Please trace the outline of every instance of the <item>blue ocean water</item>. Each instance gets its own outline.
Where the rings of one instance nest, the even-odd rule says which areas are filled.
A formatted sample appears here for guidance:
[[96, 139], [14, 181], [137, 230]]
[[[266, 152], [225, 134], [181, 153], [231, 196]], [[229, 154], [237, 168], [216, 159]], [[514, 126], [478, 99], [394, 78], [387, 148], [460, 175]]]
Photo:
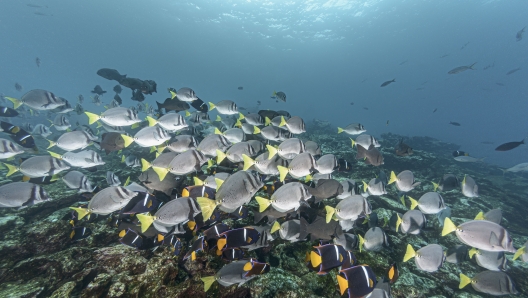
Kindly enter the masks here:
[[[527, 25], [524, 12], [528, 10], [526, 1], [354, 1], [340, 0], [318, 1], [110, 1], [96, 0], [87, 2], [25, 0], [0, 2], [1, 93], [9, 96], [20, 95], [13, 86], [17, 81], [26, 91], [37, 88], [50, 90], [74, 103], [79, 93], [88, 98], [89, 92], [97, 84], [110, 91], [115, 84], [96, 75], [97, 69], [104, 67], [114, 68], [131, 77], [156, 80], [159, 92], [147, 98], [146, 102], [163, 101], [167, 87], [192, 87], [204, 101], [233, 100], [243, 107], [251, 107], [261, 100], [261, 108], [285, 109], [308, 120], [314, 118], [330, 121], [340, 126], [359, 121], [375, 136], [388, 132], [411, 136], [423, 135], [462, 145], [461, 149], [477, 157], [487, 157], [486, 162], [506, 167], [525, 161], [526, 146], [510, 152], [494, 152], [495, 146], [505, 142], [521, 140], [527, 136], [526, 107], [528, 37], [516, 42], [516, 33]], [[475, 69], [452, 75], [446, 74], [451, 68], [476, 63]], [[288, 101], [276, 103], [270, 96], [274, 90], [286, 92]], [[381, 89], [380, 84], [393, 78], [396, 82]], [[103, 110], [85, 103], [85, 110]], [[460, 127], [448, 125], [451, 120], [461, 123]], [[35, 65], [36, 56], [42, 60], [40, 68]], [[519, 67], [519, 71], [509, 75], [505, 73]], [[125, 90], [122, 98], [128, 98], [130, 90]]]

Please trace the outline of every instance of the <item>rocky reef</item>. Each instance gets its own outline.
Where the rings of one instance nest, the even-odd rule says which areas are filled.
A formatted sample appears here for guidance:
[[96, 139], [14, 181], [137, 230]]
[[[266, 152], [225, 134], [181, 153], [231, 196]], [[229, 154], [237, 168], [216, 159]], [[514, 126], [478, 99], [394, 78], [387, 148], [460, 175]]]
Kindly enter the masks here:
[[[195, 261], [182, 261], [182, 255], [175, 257], [168, 248], [162, 247], [155, 250], [139, 251], [119, 243], [116, 229], [104, 218], [82, 224], [92, 230], [92, 236], [76, 242], [69, 241], [71, 226], [68, 222], [69, 207], [87, 199], [69, 190], [60, 182], [44, 186], [53, 200], [20, 210], [0, 209], [0, 297], [267, 297], [339, 297], [335, 269], [325, 276], [318, 276], [305, 266], [305, 255], [318, 243], [307, 241], [292, 243], [278, 239], [271, 242], [270, 247], [251, 251], [247, 255], [269, 263], [272, 267], [271, 271], [250, 281], [239, 287], [233, 286], [226, 288], [215, 285], [205, 294], [200, 278], [215, 274], [225, 263], [213, 253], [201, 253]], [[325, 122], [313, 121], [301, 138], [319, 143], [324, 154], [331, 153], [352, 162], [352, 171], [335, 173], [334, 178], [340, 180], [347, 178], [368, 181], [383, 170], [387, 173], [411, 169], [421, 185], [408, 194], [418, 199], [423, 193], [434, 190], [431, 181], [438, 182], [444, 174], [449, 173], [462, 177], [467, 174], [473, 177], [479, 185], [480, 197], [468, 199], [458, 190], [440, 193], [451, 210], [454, 222], [463, 222], [474, 218], [478, 212], [500, 207], [504, 216], [502, 224], [511, 234], [516, 248], [522, 246], [528, 239], [527, 210], [528, 182], [522, 174], [504, 173], [498, 168], [484, 163], [459, 163], [453, 159], [451, 152], [458, 149], [458, 145], [445, 143], [428, 137], [411, 137], [403, 140], [414, 149], [414, 154], [406, 157], [394, 155], [394, 147], [402, 136], [387, 134], [381, 136], [380, 143], [385, 163], [379, 167], [374, 167], [355, 160], [355, 149], [351, 148], [349, 137], [336, 134], [336, 128]], [[434, 243], [440, 244], [446, 249], [460, 243], [455, 235], [440, 236], [441, 229], [436, 216], [428, 216], [427, 228], [419, 235], [406, 235], [384, 228], [389, 240], [389, 247], [377, 252], [353, 251], [360, 263], [369, 265], [379, 277], [385, 276], [390, 263], [398, 262], [401, 277], [392, 286], [392, 297], [487, 297], [469, 287], [458, 290], [460, 272], [470, 276], [484, 270], [473, 259], [459, 264], [444, 263], [441, 269], [433, 274], [418, 270], [413, 261], [402, 263], [407, 244], [412, 244], [415, 248]], [[381, 219], [389, 217], [395, 212], [405, 213], [409, 208], [402, 205], [395, 187], [391, 185], [387, 195], [369, 198], [370, 203]], [[528, 295], [528, 264], [511, 260], [513, 255], [508, 254], [508, 273], [513, 279], [521, 295]], [[90, 180], [95, 181], [104, 180], [103, 174], [111, 168], [121, 176], [139, 177], [139, 169], [126, 168], [115, 155]], [[237, 226], [253, 225], [252, 215], [233, 224]], [[360, 223], [352, 232], [363, 235], [369, 227]], [[185, 238], [184, 252], [192, 235]], [[2, 184], [11, 182], [4, 177]], [[256, 201], [250, 204], [256, 208]]]

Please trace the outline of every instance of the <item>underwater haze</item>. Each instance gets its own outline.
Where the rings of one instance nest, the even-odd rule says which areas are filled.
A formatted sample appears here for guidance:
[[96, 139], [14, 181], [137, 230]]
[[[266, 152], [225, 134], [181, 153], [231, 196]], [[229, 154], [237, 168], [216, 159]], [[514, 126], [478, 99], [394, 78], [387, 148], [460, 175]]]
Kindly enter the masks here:
[[[0, 91], [6, 95], [17, 94], [14, 85], [17, 81], [28, 90], [39, 88], [50, 90], [72, 101], [80, 94], [88, 95], [94, 85], [100, 84], [104, 90], [111, 89], [112, 83], [97, 76], [96, 71], [103, 67], [114, 68], [131, 77], [144, 77], [157, 81], [160, 92], [146, 101], [163, 100], [166, 87], [191, 87], [206, 101], [233, 100], [242, 106], [251, 107], [261, 100], [261, 108], [289, 110], [306, 119], [323, 119], [340, 126], [353, 122], [362, 123], [374, 137], [389, 132], [410, 136], [428, 136], [461, 145], [461, 149], [476, 157], [486, 157], [486, 162], [508, 167], [525, 161], [526, 149], [522, 147], [510, 152], [494, 152], [494, 148], [504, 142], [520, 141], [527, 136], [526, 108], [528, 38], [517, 42], [515, 34], [527, 24], [524, 12], [528, 10], [527, 1], [192, 1], [50, 1], [3, 1], [0, 5], [1, 71]], [[269, 97], [275, 89], [287, 93], [287, 102], [277, 102]], [[447, 72], [456, 67], [476, 63], [475, 69], [452, 75]], [[395, 83], [381, 88], [381, 83], [393, 79]], [[41, 68], [35, 67], [35, 57], [41, 58]], [[516, 67], [522, 69], [510, 75], [505, 74]], [[449, 125], [451, 121], [461, 123], [460, 127]]]

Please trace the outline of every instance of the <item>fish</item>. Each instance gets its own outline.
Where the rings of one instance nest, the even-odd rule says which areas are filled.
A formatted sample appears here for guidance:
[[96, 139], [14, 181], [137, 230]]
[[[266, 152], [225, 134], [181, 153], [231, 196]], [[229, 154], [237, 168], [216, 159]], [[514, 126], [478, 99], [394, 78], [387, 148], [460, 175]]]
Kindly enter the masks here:
[[525, 30], [526, 26], [524, 27], [516, 33], [516, 41], [521, 41], [523, 36], [523, 34]]
[[59, 137], [56, 141], [49, 141], [50, 145], [49, 144], [48, 149], [52, 148], [52, 147], [56, 146], [66, 151], [73, 151], [85, 148], [98, 138], [87, 131], [78, 130], [80, 131], [76, 131], [66, 132]]
[[449, 191], [458, 188], [460, 184], [459, 180], [455, 175], [451, 174], [445, 174], [442, 178], [439, 183], [432, 182], [434, 188], [433, 191], [436, 191], [437, 189], [441, 191]]
[[396, 81], [395, 80], [395, 79], [387, 81], [386, 81], [381, 84], [380, 87], [384, 87]]
[[126, 156], [124, 154], [122, 157], [121, 163], [122, 162], [126, 164], [126, 166], [134, 168], [135, 167], [142, 167], [140, 159], [138, 158], [134, 155], [131, 154]]
[[184, 88], [181, 88], [175, 92], [172, 90], [170, 90], [171, 95], [171, 99], [177, 99], [184, 102], [190, 102], [194, 101], [198, 98], [195, 93], [193, 89], [186, 87], [182, 87]]
[[428, 192], [421, 196], [419, 200], [417, 201], [410, 197], [407, 197], [410, 199], [411, 203], [410, 209], [412, 210], [418, 207], [423, 214], [437, 214], [446, 208], [444, 201], [442, 197], [439, 193], [435, 192]]
[[457, 122], [450, 122], [448, 123], [454, 126], [461, 126], [461, 124]]
[[0, 117], [15, 117], [19, 115], [19, 113], [14, 109], [6, 107], [0, 106]]
[[225, 212], [230, 213], [234, 211], [241, 206], [248, 203], [258, 190], [264, 186], [264, 183], [255, 176], [248, 172], [244, 171], [237, 171], [226, 179], [217, 190], [215, 201], [208, 198], [202, 197], [197, 198], [197, 201], [202, 211], [203, 217], [205, 220], [209, 219], [216, 207]]
[[194, 217], [200, 213], [200, 209], [193, 198], [186, 197], [180, 197], [163, 204], [156, 212], [153, 216], [139, 213], [135, 215], [141, 224], [141, 231], [144, 233], [152, 224], [156, 230], [163, 233], [167, 233], [174, 227], [179, 224], [183, 224], [194, 220]]
[[115, 132], [107, 132], [102, 134], [101, 139], [100, 145], [102, 150], [104, 150], [107, 155], [111, 152], [118, 151], [124, 149], [126, 144], [124, 138], [123, 138], [121, 133]]
[[59, 159], [49, 156], [32, 156], [21, 163], [18, 167], [8, 164], [4, 164], [8, 169], [8, 173], [6, 174], [6, 178], [19, 171], [24, 175], [31, 178], [34, 178], [46, 176], [52, 176], [70, 168], [65, 162]]
[[467, 246], [463, 245], [456, 245], [454, 246], [449, 248], [446, 252], [446, 259], [445, 261], [450, 263], [457, 264], [461, 263], [468, 260], [468, 250]]
[[460, 280], [459, 289], [465, 288], [470, 283], [475, 291], [495, 296], [506, 295], [515, 295], [519, 293], [516, 289], [513, 281], [506, 273], [499, 271], [485, 271], [477, 273], [472, 279], [460, 272]]
[[366, 130], [362, 124], [358, 123], [354, 123], [350, 124], [344, 128], [338, 127], [338, 134], [344, 132], [350, 135], [357, 135], [367, 131]]
[[81, 240], [86, 238], [90, 236], [92, 233], [91, 229], [90, 229], [86, 227], [76, 226], [78, 227], [73, 227], [71, 232], [69, 236], [72, 242]]
[[493, 271], [502, 271], [506, 270], [506, 266], [507, 260], [504, 255], [504, 252], [491, 252], [472, 248], [469, 252], [470, 259], [474, 257], [478, 265], [483, 268]]
[[482, 211], [478, 213], [476, 217], [475, 216], [475, 220], [485, 220], [493, 222], [500, 225], [500, 224], [502, 220], [502, 211], [499, 209], [492, 209], [490, 210], [484, 214]]
[[91, 96], [92, 102], [93, 103], [97, 106], [100, 106], [102, 103], [100, 96], [96, 94], [96, 96], [95, 94], [92, 98]]
[[231, 143], [225, 136], [216, 134], [210, 134], [203, 139], [198, 145], [196, 149], [201, 152], [205, 155], [209, 157], [217, 157], [217, 149], [223, 152], [232, 145]]
[[286, 102], [286, 94], [284, 92], [280, 91], [278, 92], [274, 91], [272, 94], [271, 98], [276, 99], [276, 101], [280, 100], [284, 102]]
[[162, 144], [169, 140], [171, 137], [165, 129], [160, 126], [149, 126], [141, 129], [132, 137], [122, 134], [122, 138], [124, 139], [125, 144], [125, 148], [133, 142], [141, 147], [148, 147], [157, 146]]
[[513, 149], [523, 144], [525, 144], [525, 139], [522, 140], [518, 142], [510, 142], [502, 144], [496, 148], [494, 149], [497, 151], [508, 151]]
[[386, 194], [387, 194], [386, 185], [387, 185], [386, 181], [382, 180], [379, 176], [378, 178], [374, 178], [370, 180], [368, 184], [363, 181], [363, 192], [367, 193], [370, 195], [376, 196], [380, 196]]
[[370, 146], [378, 147], [382, 146], [379, 143], [377, 139], [370, 135], [364, 134], [362, 134], [355, 139], [357, 140], [350, 139], [352, 144], [352, 147], [356, 146], [357, 147], [358, 145], [362, 147], [367, 150], [371, 147]]
[[80, 193], [85, 192], [92, 192], [96, 189], [94, 188], [96, 187], [92, 186], [92, 182], [81, 172], [77, 171], [71, 171], [66, 174], [66, 175], [62, 177], [62, 181], [70, 188], [79, 190]]
[[354, 220], [358, 219], [360, 215], [367, 215], [371, 213], [371, 207], [369, 202], [363, 196], [359, 195], [352, 195], [342, 200], [334, 207], [329, 206], [325, 206], [326, 214], [326, 221], [328, 224], [332, 220]]
[[420, 270], [427, 272], [434, 272], [438, 271], [443, 264], [445, 257], [443, 249], [440, 245], [436, 244], [430, 244], [421, 248], [417, 251], [414, 250], [412, 246], [408, 243], [407, 248], [403, 261], [406, 262], [410, 259], [414, 257], [416, 265]]
[[208, 159], [199, 151], [194, 149], [190, 149], [178, 155], [165, 167], [153, 167], [153, 170], [158, 174], [160, 181], [163, 181], [167, 173], [171, 173], [175, 175], [185, 175], [195, 171], [200, 171], [202, 166]]
[[279, 127], [283, 127], [284, 126], [290, 133], [295, 134], [300, 134], [306, 132], [304, 120], [301, 118], [297, 116], [293, 116], [286, 121], [284, 117], [282, 117]]
[[454, 231], [455, 231], [457, 238], [466, 245], [479, 249], [489, 251], [505, 251], [515, 253], [516, 251], [513, 245], [512, 239], [509, 235], [508, 231], [496, 223], [484, 220], [474, 220], [468, 221], [457, 226], [452, 222], [450, 218], [445, 218], [444, 225], [442, 232], [442, 236], [444, 236]]
[[126, 206], [130, 200], [136, 196], [137, 192], [128, 190], [125, 188], [118, 186], [111, 186], [100, 191], [92, 198], [86, 208], [78, 207], [70, 207], [70, 209], [76, 211], [78, 216], [79, 220], [90, 214], [107, 215], [120, 209]]
[[38, 57], [37, 56], [35, 60], [37, 67], [40, 67], [41, 61], [42, 60]]
[[433, 111], [434, 114], [437, 110], [437, 109], [436, 107]]
[[377, 283], [376, 275], [368, 265], [360, 265], [347, 268], [339, 271], [337, 278], [341, 296], [348, 292], [348, 297], [363, 297], [371, 293], [374, 289]]
[[19, 208], [23, 208], [35, 205], [41, 203], [45, 201], [51, 200], [45, 190], [40, 185], [27, 182], [12, 182], [0, 186], [0, 208], [11, 208], [15, 207]]
[[233, 163], [239, 163], [244, 161], [243, 156], [244, 155], [252, 157], [256, 155], [256, 154], [252, 147], [246, 142], [241, 142], [232, 145], [225, 153], [220, 150], [217, 151], [217, 164], [220, 164], [226, 158]]
[[64, 105], [63, 105], [59, 107], [52, 111], [55, 112], [63, 114], [68, 113], [74, 110], [74, 109], [69, 102], [65, 99], [61, 98], [64, 102]]
[[465, 155], [461, 155], [454, 158], [456, 161], [461, 162], [481, 162], [487, 157], [478, 158], [470, 156]]
[[[337, 237], [344, 234], [341, 227], [337, 221], [333, 221], [329, 223], [326, 223], [325, 217], [317, 216], [314, 221], [310, 223], [303, 217], [300, 218], [300, 228], [299, 239], [305, 239], [310, 234], [310, 241], [320, 240], [332, 240], [332, 238]], [[334, 244], [339, 244], [338, 242]]]
[[462, 190], [463, 195], [469, 198], [476, 197], [478, 197], [478, 186], [475, 181], [471, 176], [467, 175], [465, 175], [463, 180], [461, 184]]
[[260, 233], [256, 229], [249, 227], [235, 229], [226, 231], [220, 234], [217, 242], [217, 246], [218, 250], [223, 250], [232, 248], [236, 248], [244, 246], [251, 245], [257, 242], [260, 237]]
[[288, 173], [295, 178], [298, 178], [306, 176], [316, 169], [317, 165], [315, 160], [313, 156], [307, 152], [299, 154], [293, 159], [289, 163], [288, 167], [280, 166], [276, 167], [279, 171], [280, 175], [280, 181], [283, 182], [286, 177]]
[[216, 108], [219, 114], [226, 115], [232, 115], [239, 114], [237, 106], [233, 101], [229, 100], [223, 100], [215, 104], [211, 102], [209, 102], [210, 108], [209, 106], [209, 111], [211, 111]]
[[180, 114], [174, 113], [169, 113], [162, 116], [158, 119], [155, 119], [149, 116], [145, 117], [148, 122], [150, 127], [151, 126], [158, 125], [168, 131], [175, 132], [183, 129], [187, 127], [188, 127], [188, 125], [185, 120]]
[[99, 95], [102, 95], [107, 92], [102, 89], [100, 85], [96, 85], [91, 92], [92, 93]]
[[117, 94], [115, 95], [121, 94], [122, 90], [121, 86], [118, 84], [119, 85], [115, 85], [113, 88], [113, 91]]
[[213, 276], [203, 277], [201, 279], [204, 283], [204, 291], [207, 292], [215, 281], [224, 287], [227, 287], [236, 284], [241, 285], [252, 279], [258, 275], [254, 275], [246, 276], [246, 275], [252, 268], [252, 263], [245, 260], [241, 260], [239, 261], [235, 261], [225, 265]]
[[359, 239], [359, 243], [360, 253], [363, 246], [366, 251], [380, 251], [384, 247], [388, 247], [389, 243], [386, 235], [380, 227], [371, 227], [365, 234], [363, 238], [358, 234]]
[[267, 126], [261, 129], [256, 126], [254, 126], [254, 130], [253, 134], [255, 134], [255, 135], [260, 133], [263, 138], [270, 141], [279, 141], [287, 139], [291, 137], [291, 133], [288, 131], [279, 128], [274, 126]]
[[467, 66], [461, 66], [454, 68], [447, 73], [449, 74], [457, 74], [463, 72], [467, 70], [476, 70], [472, 67], [476, 64], [476, 62], [472, 64]]
[[338, 181], [334, 179], [321, 179], [317, 181], [315, 188], [307, 188], [310, 194], [315, 197], [315, 203], [334, 197], [339, 196], [343, 194], [343, 185]]
[[30, 148], [37, 152], [38, 152], [38, 148], [35, 145], [35, 141], [33, 137], [27, 132], [19, 127], [4, 121], [0, 121], [0, 127], [3, 132], [9, 134], [12, 140], [17, 144], [25, 148]]
[[277, 221], [274, 223], [270, 231], [271, 234], [276, 233], [274, 232], [279, 231], [279, 235], [281, 239], [292, 242], [296, 242], [304, 239], [299, 239], [300, 231], [300, 220], [292, 219], [294, 220], [288, 220], [284, 222], [281, 224]]
[[20, 92], [21, 92], [23, 88], [19, 83], [15, 83], [15, 89]]
[[308, 152], [314, 156], [314, 157], [322, 155], [320, 146], [315, 142], [313, 141], [305, 141], [304, 143], [305, 151]]
[[326, 154], [322, 156], [316, 161], [316, 163], [315, 170], [319, 172], [321, 174], [331, 174], [338, 166], [338, 161], [334, 154]]
[[0, 159], [8, 159], [19, 154], [21, 154], [25, 152], [22, 148], [15, 143], [11, 141], [6, 139], [0, 138]]
[[417, 210], [408, 210], [401, 218], [397, 215], [398, 219], [396, 222], [396, 231], [398, 231], [398, 227], [401, 227], [401, 232], [405, 234], [409, 234], [418, 235], [425, 226], [427, 221], [425, 215], [421, 211]]
[[243, 86], [240, 86], [236, 89], [240, 90], [243, 90]]
[[134, 111], [128, 108], [122, 107], [115, 107], [117, 108], [112, 108], [105, 111], [100, 115], [94, 114], [95, 113], [85, 112], [88, 117], [89, 123], [90, 125], [94, 123], [99, 120], [108, 125], [113, 126], [129, 126], [142, 121], [138, 117], [137, 112]]
[[88, 169], [93, 168], [99, 165], [103, 165], [106, 163], [102, 159], [100, 155], [96, 152], [92, 150], [86, 150], [78, 152], [67, 152], [60, 155], [50, 151], [47, 152], [51, 154], [50, 155], [54, 157], [67, 162], [70, 166], [74, 167], [78, 167]]
[[344, 262], [348, 255], [344, 249], [341, 245], [330, 244], [315, 246], [311, 252], [309, 256], [310, 261], [308, 267], [312, 269], [317, 272], [318, 275], [325, 275], [332, 269], [341, 266]]
[[270, 118], [264, 117], [257, 113], [249, 113], [245, 115], [241, 115], [239, 120], [245, 120], [246, 123], [256, 126], [265, 125], [269, 125], [270, 123]]
[[506, 75], [510, 75], [520, 70], [521, 70], [520, 66], [519, 68], [516, 68], [511, 70], [506, 73]]
[[414, 176], [412, 172], [408, 170], [407, 170], [400, 172], [397, 176], [392, 170], [390, 179], [388, 185], [395, 183], [395, 184], [397, 188], [400, 192], [408, 192], [412, 190], [416, 187], [421, 184], [420, 182], [416, 182], [414, 178]]
[[404, 157], [404, 156], [408, 156], [413, 154], [413, 150], [412, 147], [408, 146], [407, 144], [403, 143], [403, 139], [400, 139], [399, 143], [395, 146], [395, 151], [396, 155]]
[[102, 68], [97, 71], [97, 75], [109, 80], [114, 80], [120, 82], [126, 78], [126, 75], [121, 75], [118, 70], [107, 68]]
[[111, 171], [107, 171], [106, 180], [110, 187], [111, 186], [118, 186], [122, 183], [121, 182], [119, 178], [115, 173]]
[[81, 104], [78, 103], [75, 108], [76, 109], [74, 109], [77, 115], [80, 115], [84, 113], [84, 109]]
[[258, 203], [260, 208], [258, 212], [263, 212], [270, 206], [280, 212], [285, 212], [292, 209], [297, 210], [300, 206], [302, 202], [307, 200], [311, 198], [312, 196], [305, 185], [301, 183], [297, 182], [290, 182], [279, 187], [272, 195], [269, 200], [263, 197], [257, 196], [255, 198]]
[[32, 109], [40, 111], [43, 110], [52, 110], [57, 108], [65, 104], [65, 103], [62, 99], [51, 92], [45, 90], [39, 89], [33, 89], [24, 94], [20, 99], [18, 99], [11, 97], [4, 97], [13, 103], [14, 109], [18, 108], [22, 105], [26, 105]]
[[246, 135], [242, 129], [238, 128], [230, 128], [222, 132], [216, 128], [215, 129], [215, 134], [221, 134], [225, 136], [230, 142], [234, 144], [246, 141]]
[[54, 126], [56, 130], [61, 131], [67, 130], [67, 129], [71, 127], [71, 125], [67, 117], [67, 116], [61, 114], [57, 114], [53, 121], [51, 126]]

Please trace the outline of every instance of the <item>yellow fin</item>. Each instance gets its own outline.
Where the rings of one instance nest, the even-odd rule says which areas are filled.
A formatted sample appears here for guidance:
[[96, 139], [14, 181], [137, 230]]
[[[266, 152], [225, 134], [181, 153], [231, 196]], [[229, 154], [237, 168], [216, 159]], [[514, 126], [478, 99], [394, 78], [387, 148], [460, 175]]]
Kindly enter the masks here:
[[433, 191], [436, 191], [439, 186], [440, 185], [434, 182], [430, 182], [432, 183], [434, 188]]
[[397, 214], [397, 218], [396, 225], [395, 229], [397, 233], [398, 231], [398, 230], [402, 222], [402, 221], [401, 217]]
[[467, 276], [461, 273], [460, 274], [460, 278], [459, 289], [461, 289], [463, 288], [470, 283], [471, 283], [471, 279]]
[[351, 143], [351, 147], [353, 148], [354, 147], [356, 143], [355, 140], [354, 140], [351, 138], [350, 137]]
[[156, 167], [152, 167], [152, 168], [158, 175], [160, 181], [163, 181], [169, 171], [169, 169], [165, 168]]
[[93, 113], [87, 112], [84, 113], [88, 116], [88, 121], [90, 125], [96, 122], [97, 120], [101, 119], [101, 116], [98, 115]]
[[250, 271], [253, 267], [251, 263], [252, 262], [248, 262], [244, 265], [243, 270], [246, 271]]
[[337, 279], [340, 290], [341, 297], [343, 294], [344, 296], [344, 294], [348, 288], [348, 280], [341, 276], [342, 275], [337, 275]]
[[196, 199], [200, 207], [202, 212], [203, 220], [206, 221], [210, 218], [214, 211], [217, 205], [216, 201], [205, 197], [199, 197]]
[[223, 135], [223, 134], [219, 129], [215, 127], [214, 133], [219, 135]]
[[406, 207], [405, 200], [405, 195], [402, 195], [400, 198], [400, 200], [403, 206]]
[[335, 208], [334, 208], [330, 206], [325, 206], [325, 209], [327, 213], [326, 216], [326, 223], [330, 223], [330, 222], [332, 219], [335, 213]]
[[389, 185], [397, 181], [398, 179], [394, 171], [391, 171], [390, 179], [387, 185]]
[[266, 144], [266, 146], [268, 150], [268, 160], [271, 160], [277, 153], [277, 149], [272, 146], [268, 144], [267, 146]]
[[322, 263], [322, 259], [321, 256], [314, 251], [311, 251], [310, 255], [310, 259], [312, 267], [317, 267]]
[[262, 197], [256, 196], [255, 198], [259, 205], [259, 212], [263, 212], [265, 210], [271, 205], [271, 201]]
[[482, 211], [480, 212], [476, 215], [475, 220], [485, 220], [484, 215], [484, 214]]
[[310, 175], [305, 176], [305, 182], [307, 183], [313, 180], [313, 176], [309, 174]]
[[364, 181], [362, 181], [363, 185], [363, 192], [367, 192], [368, 188], [368, 184]]
[[221, 187], [224, 182], [224, 180], [217, 178], [215, 178], [216, 188], [217, 190]]
[[126, 158], [124, 157], [126, 156], [122, 155], [121, 162], [122, 163], [124, 163]]
[[148, 120], [149, 126], [153, 126], [157, 124], [158, 122], [157, 120], [149, 116], [147, 116], [146, 118], [147, 122]]
[[217, 157], [217, 164], [219, 164], [226, 158], [226, 154], [220, 150], [218, 149], [216, 149]]
[[26, 182], [30, 180], [31, 178], [29, 176], [25, 176], [25, 174], [22, 179], [23, 182]]
[[159, 145], [157, 149], [157, 151], [160, 155], [162, 153], [167, 146], [165, 145]]
[[154, 222], [155, 218], [156, 217], [148, 215], [142, 214], [136, 214], [137, 219], [140, 221], [141, 225], [141, 229], [142, 233], [145, 233], [152, 223]]
[[270, 118], [266, 116], [265, 119], [265, 126], [269, 126], [271, 123], [271, 119]]
[[236, 124], [235, 122], [234, 126], [240, 128], [242, 127], [242, 123], [240, 122], [241, 121], [237, 119]]
[[185, 116], [188, 117], [192, 114], [187, 110], [185, 112]]
[[245, 119], [245, 117], [240, 111], [239, 113], [239, 117], [237, 118], [237, 122], [241, 120]]
[[122, 238], [126, 235], [126, 230], [124, 229], [120, 231], [118, 235], [121, 239]]
[[204, 281], [204, 291], [207, 292], [215, 281], [215, 276], [210, 276], [208, 277], [202, 277], [201, 279], [203, 283]]
[[127, 186], [130, 182], [130, 176], [128, 176], [124, 184], [123, 185], [123, 186]]
[[284, 117], [285, 116], [281, 116], [281, 121], [279, 125], [279, 127], [281, 127], [285, 125], [286, 125], [287, 122], [286, 121]]
[[256, 126], [252, 127], [254, 128], [253, 134], [258, 134], [262, 131]]
[[415, 257], [416, 253], [415, 251], [409, 243], [407, 246], [407, 248], [406, 253], [405, 253], [403, 261], [406, 262], [410, 259], [414, 257]]
[[214, 104], [211, 102], [209, 102], [210, 107], [209, 110], [210, 111], [211, 111], [216, 108], [215, 104]]
[[474, 248], [470, 249], [468, 253], [471, 260], [472, 257], [473, 258], [474, 255], [478, 253], [478, 249]]
[[217, 244], [218, 250], [222, 250], [225, 247], [226, 243], [226, 238], [221, 238], [217, 240]]
[[195, 177], [197, 176], [193, 177], [194, 183], [194, 185], [200, 186], [204, 185], [204, 181], [203, 181], [197, 177]]
[[359, 249], [361, 253], [362, 251], [362, 249], [365, 241], [363, 237], [362, 236], [358, 234], [359, 242]]
[[244, 154], [242, 154], [243, 159], [244, 163], [244, 165], [243, 170], [246, 171], [250, 168], [255, 164], [255, 161], [251, 158], [248, 156]]
[[158, 242], [162, 242], [164, 239], [164, 235], [160, 234], [157, 235], [157, 240]]
[[515, 254], [514, 253], [513, 260], [515, 260], [525, 253], [526, 247], [524, 246], [520, 248], [519, 248]]
[[122, 139], [123, 137], [124, 142], [124, 146], [125, 148], [127, 147], [134, 142], [134, 139], [131, 137], [124, 134], [121, 134]]
[[13, 108], [16, 109], [22, 105], [23, 104], [22, 101], [19, 100], [15, 98], [9, 97], [4, 97], [13, 103]]
[[280, 182], [283, 182], [287, 175], [289, 171], [288, 168], [281, 166], [277, 166], [277, 168], [280, 174]]
[[141, 157], [142, 170], [141, 168], [142, 172], [143, 172], [147, 170], [147, 169], [151, 167], [151, 164], [146, 160], [142, 158]]
[[279, 222], [277, 221], [275, 221], [271, 228], [270, 233], [273, 233], [280, 229], [281, 226]]
[[135, 123], [130, 126], [131, 129], [135, 129], [139, 127], [140, 123]]
[[4, 164], [8, 169], [8, 174], [7, 172], [6, 177], [8, 177], [17, 172], [19, 169], [18, 167], [5, 163]]
[[170, 90], [172, 91], [169, 91], [171, 95], [171, 99], [174, 99], [177, 95], [174, 91]]
[[344, 130], [342, 128], [338, 127], [338, 134], [343, 132]]
[[408, 196], [409, 201], [410, 199], [411, 204], [410, 209], [413, 210], [418, 206], [418, 201], [417, 201], [411, 197]]
[[49, 146], [46, 148], [48, 149], [56, 145], [56, 142], [50, 140], [46, 140], [49, 142]]
[[155, 146], [151, 146], [153, 147], [150, 147], [150, 149], [149, 153], [152, 153], [157, 151], [157, 148]]
[[62, 160], [63, 158], [61, 155], [50, 151], [47, 151], [51, 156], [55, 158], [60, 159]]
[[444, 236], [456, 230], [457, 227], [456, 226], [447, 216], [444, 221], [444, 226], [442, 232], [442, 236]]
[[196, 222], [194, 221], [189, 221], [187, 224], [190, 230], [193, 231], [195, 230], [196, 226]]
[[69, 207], [71, 209], [77, 212], [78, 216], [78, 220], [80, 220], [86, 216], [86, 215], [90, 214], [89, 210], [85, 208]]

